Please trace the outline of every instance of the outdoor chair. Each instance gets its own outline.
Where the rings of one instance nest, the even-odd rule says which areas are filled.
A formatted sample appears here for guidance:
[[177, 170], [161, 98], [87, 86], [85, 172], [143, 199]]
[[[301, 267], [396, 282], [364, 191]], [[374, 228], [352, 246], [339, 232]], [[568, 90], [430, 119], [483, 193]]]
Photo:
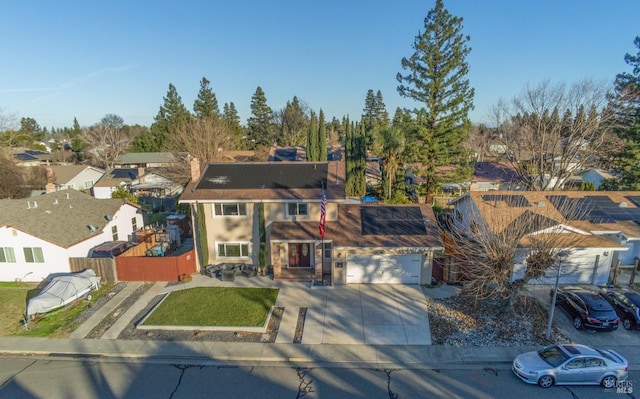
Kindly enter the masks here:
[[248, 277], [253, 277], [257, 276], [257, 271], [256, 266], [252, 265], [247, 265], [242, 272], [243, 276]]
[[245, 265], [243, 264], [235, 264], [233, 269], [234, 271], [235, 276], [242, 276], [243, 274], [243, 270], [245, 267]]
[[220, 277], [222, 281], [234, 281], [235, 279], [235, 275], [234, 270], [230, 269], [222, 269], [220, 273]]

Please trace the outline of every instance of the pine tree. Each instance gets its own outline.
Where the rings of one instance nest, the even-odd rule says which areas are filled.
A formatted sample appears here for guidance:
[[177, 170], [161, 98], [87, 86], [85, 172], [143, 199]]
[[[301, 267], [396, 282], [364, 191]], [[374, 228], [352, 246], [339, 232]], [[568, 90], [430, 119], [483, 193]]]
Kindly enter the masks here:
[[224, 104], [224, 110], [222, 118], [229, 126], [234, 133], [236, 138], [236, 147], [241, 148], [245, 148], [246, 142], [243, 140], [244, 130], [240, 123], [240, 118], [238, 114], [234, 102]]
[[210, 81], [203, 77], [200, 83], [200, 89], [197, 98], [194, 102], [193, 110], [195, 115], [198, 119], [211, 118], [216, 118], [220, 117], [220, 113], [216, 97], [209, 85]]
[[377, 130], [383, 129], [387, 129], [389, 126], [389, 115], [387, 111], [384, 103], [382, 94], [379, 89], [376, 94], [374, 111], [375, 121], [375, 126]]
[[272, 110], [267, 104], [267, 100], [264, 92], [260, 86], [258, 86], [251, 100], [251, 112], [252, 116], [248, 119], [248, 136], [250, 145], [257, 147], [271, 146], [274, 142], [272, 119]]
[[365, 101], [365, 105], [363, 109], [362, 120], [366, 131], [369, 132], [373, 130], [376, 124], [376, 98], [372, 89], [369, 89], [366, 95]]
[[638, 50], [637, 55], [625, 54], [625, 61], [632, 69], [632, 73], [625, 72], [617, 75], [614, 85], [614, 92], [610, 99], [609, 109], [615, 114], [615, 132], [622, 142], [623, 146], [622, 151], [615, 156], [614, 165], [622, 174], [619, 184], [612, 184], [620, 189], [631, 190], [640, 190], [640, 184], [640, 138], [640, 36], [635, 38], [634, 43]]
[[324, 114], [321, 108], [320, 110], [319, 115], [319, 123], [317, 141], [316, 146], [317, 144], [317, 152], [318, 156], [317, 161], [327, 161], [327, 140], [325, 120]]
[[[471, 37], [462, 35], [462, 18], [452, 16], [444, 7], [442, 0], [436, 0], [436, 6], [429, 11], [424, 21], [424, 31], [416, 36], [413, 45], [415, 52], [411, 57], [402, 59], [402, 69], [409, 71], [407, 75], [397, 74], [397, 79], [400, 84], [397, 88], [401, 96], [410, 98], [424, 104], [420, 119], [421, 127], [415, 131], [416, 136], [408, 141], [418, 143], [418, 161], [425, 163], [449, 164], [453, 162], [461, 163], [466, 161], [466, 154], [463, 148], [471, 127], [468, 114], [473, 107], [474, 90], [470, 86], [467, 76], [469, 69], [466, 59], [471, 50], [467, 45]], [[431, 166], [421, 173], [431, 175], [425, 176], [427, 197], [435, 190], [435, 168]]]
[[75, 159], [76, 163], [81, 161], [80, 154], [83, 148], [81, 138], [82, 130], [78, 121], [76, 117], [74, 117], [72, 128], [69, 133], [71, 149], [74, 154]]
[[[147, 152], [163, 151], [165, 141], [168, 136], [176, 131], [182, 123], [186, 122], [191, 116], [189, 112], [182, 102], [182, 100], [173, 84], [169, 84], [169, 88], [166, 97], [163, 97], [164, 102], [155, 118], [153, 123], [150, 128], [151, 140], [145, 139]], [[138, 147], [138, 144], [133, 145]]]
[[314, 162], [319, 160], [318, 143], [319, 139], [318, 124], [318, 119], [315, 113], [312, 110], [307, 136], [307, 161]]

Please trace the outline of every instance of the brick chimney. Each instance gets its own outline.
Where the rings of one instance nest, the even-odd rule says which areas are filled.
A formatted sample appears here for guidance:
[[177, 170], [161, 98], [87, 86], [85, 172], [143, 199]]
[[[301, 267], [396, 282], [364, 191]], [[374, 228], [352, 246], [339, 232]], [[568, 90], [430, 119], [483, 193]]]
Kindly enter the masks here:
[[191, 159], [190, 164], [191, 179], [193, 183], [194, 182], [197, 181], [200, 177], [201, 172], [199, 159], [195, 157]]
[[45, 187], [45, 192], [47, 193], [51, 193], [56, 191], [55, 178], [54, 173], [51, 167], [47, 165], [46, 169], [46, 173], [47, 183]]
[[144, 178], [145, 174], [145, 168], [143, 167], [138, 167], [137, 170], [138, 171], [137, 175], [138, 181], [142, 184], [143, 182], [144, 184], [146, 179]]

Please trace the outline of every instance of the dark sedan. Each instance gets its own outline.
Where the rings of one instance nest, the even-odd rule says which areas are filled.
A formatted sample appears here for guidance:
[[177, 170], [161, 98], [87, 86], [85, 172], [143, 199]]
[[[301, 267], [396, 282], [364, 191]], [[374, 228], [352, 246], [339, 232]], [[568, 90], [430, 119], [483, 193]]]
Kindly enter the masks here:
[[[558, 288], [556, 305], [560, 307], [572, 318], [575, 329], [582, 329], [605, 330], [612, 331], [618, 329], [619, 318], [611, 304], [596, 292], [581, 288]], [[550, 294], [553, 295], [553, 289]]]
[[628, 330], [635, 329], [640, 329], [640, 293], [629, 290], [615, 290], [610, 289], [601, 291], [601, 294], [614, 308], [617, 314], [622, 321], [623, 327]]

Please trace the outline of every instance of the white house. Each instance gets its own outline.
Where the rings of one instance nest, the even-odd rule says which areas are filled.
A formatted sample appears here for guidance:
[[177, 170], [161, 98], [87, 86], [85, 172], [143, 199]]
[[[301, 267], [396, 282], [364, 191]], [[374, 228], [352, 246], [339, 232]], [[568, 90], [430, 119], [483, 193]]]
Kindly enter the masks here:
[[[640, 257], [640, 192], [533, 191], [500, 191], [498, 192], [470, 192], [449, 203], [455, 207], [451, 220], [454, 229], [461, 231], [472, 231], [482, 224], [493, 231], [502, 231], [515, 223], [526, 214], [535, 214], [546, 221], [537, 231], [531, 231], [528, 236], [552, 232], [567, 235], [561, 240], [562, 248], [556, 248], [565, 254], [562, 266], [561, 284], [583, 284], [606, 285], [610, 278], [611, 267], [619, 262], [623, 265], [633, 265], [636, 257]], [[526, 261], [531, 246], [526, 235], [518, 246], [518, 253], [513, 266], [512, 279], [516, 279], [524, 273]], [[552, 283], [555, 277], [550, 275], [531, 283]]]
[[0, 200], [0, 281], [26, 281], [39, 282], [53, 273], [70, 272], [69, 257], [86, 257], [90, 249], [106, 241], [125, 240], [135, 231], [144, 226], [140, 207], [119, 199], [110, 199], [100, 200], [72, 189], [46, 194], [36, 198], [13, 200]]
[[83, 165], [53, 165], [49, 167], [53, 173], [54, 182], [57, 190], [72, 189], [78, 190], [91, 189], [96, 182], [101, 179], [105, 172], [104, 170], [95, 167]]

